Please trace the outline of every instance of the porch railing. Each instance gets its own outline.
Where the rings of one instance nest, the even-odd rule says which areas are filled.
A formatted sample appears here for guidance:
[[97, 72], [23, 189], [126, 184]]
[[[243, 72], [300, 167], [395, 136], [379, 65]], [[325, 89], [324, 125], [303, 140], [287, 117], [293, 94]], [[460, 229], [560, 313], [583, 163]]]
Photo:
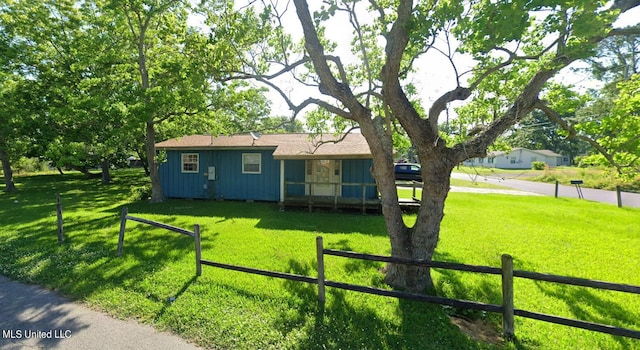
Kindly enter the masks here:
[[[330, 203], [334, 210], [336, 210], [340, 204], [345, 204], [346, 202], [342, 195], [342, 191], [338, 190], [345, 186], [360, 187], [361, 189], [361, 195], [359, 198], [355, 197], [348, 197], [353, 200], [349, 204], [359, 204], [365, 214], [367, 206], [371, 200], [367, 199], [367, 187], [376, 187], [376, 183], [331, 183], [304, 181], [305, 182], [291, 181], [284, 181], [284, 202], [290, 201], [296, 198], [303, 197], [311, 212], [313, 206], [319, 204], [319, 198], [331, 199]], [[332, 193], [329, 195], [320, 195], [314, 194], [314, 186], [326, 186], [331, 184], [332, 188]], [[287, 188], [291, 185], [300, 185], [304, 186], [304, 195], [290, 196]]]

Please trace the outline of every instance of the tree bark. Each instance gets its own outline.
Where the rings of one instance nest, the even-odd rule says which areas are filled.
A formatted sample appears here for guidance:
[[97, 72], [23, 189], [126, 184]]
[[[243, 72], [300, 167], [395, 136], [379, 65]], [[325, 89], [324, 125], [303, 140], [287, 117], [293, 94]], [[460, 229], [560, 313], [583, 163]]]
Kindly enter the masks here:
[[110, 162], [106, 159], [105, 158], [102, 162], [101, 167], [102, 178], [101, 180], [102, 184], [107, 184], [111, 183], [112, 179], [110, 173]]
[[[145, 145], [146, 155], [149, 168], [149, 175], [151, 180], [152, 188], [151, 203], [163, 202], [165, 199], [159, 177], [158, 169], [159, 165], [157, 160], [155, 146], [155, 118], [152, 113], [146, 121]], [[146, 19], [138, 18], [139, 34], [136, 39], [138, 48], [138, 69], [140, 74], [142, 91], [145, 91], [144, 102], [147, 107], [151, 104], [150, 98], [146, 94], [150, 87], [150, 79], [149, 72], [147, 68], [147, 60], [145, 44], [147, 29], [151, 20], [152, 15], [148, 13]], [[135, 38], [135, 31], [132, 27], [132, 32]]]
[[100, 175], [93, 173], [92, 173], [84, 166], [77, 166], [71, 165], [70, 167], [75, 170], [80, 172], [85, 175], [88, 179], [91, 179], [99, 177]]
[[147, 158], [149, 165], [149, 169], [152, 187], [151, 203], [156, 203], [163, 202], [165, 199], [160, 181], [158, 167], [159, 167], [158, 160], [156, 156], [155, 141], [155, 130], [153, 122], [146, 122], [146, 146]]
[[0, 162], [2, 163], [5, 185], [5, 192], [12, 192], [16, 191], [15, 184], [13, 178], [13, 173], [10, 160], [7, 154], [4, 150], [0, 149]]

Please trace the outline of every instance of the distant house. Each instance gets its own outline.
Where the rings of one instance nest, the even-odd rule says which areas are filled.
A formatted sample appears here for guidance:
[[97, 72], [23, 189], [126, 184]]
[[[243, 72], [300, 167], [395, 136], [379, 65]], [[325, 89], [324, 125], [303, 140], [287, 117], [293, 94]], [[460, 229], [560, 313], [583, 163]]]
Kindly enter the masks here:
[[312, 137], [308, 134], [268, 134], [259, 136], [255, 134], [225, 136], [193, 135], [169, 140], [156, 144], [156, 149], [166, 151], [167, 159], [158, 169], [164, 194], [168, 197], [186, 198], [274, 201], [283, 202], [301, 198], [305, 201], [320, 202], [322, 198], [334, 203], [348, 199], [359, 201], [378, 200], [377, 192], [371, 172], [372, 156], [366, 141], [361, 134], [350, 133], [337, 143], [335, 137], [328, 135]]
[[548, 150], [531, 150], [524, 148], [515, 148], [508, 152], [489, 152], [485, 158], [472, 158], [463, 162], [464, 165], [471, 166], [486, 167], [506, 169], [530, 169], [533, 162], [542, 162], [552, 167], [565, 165], [569, 165], [569, 158]]

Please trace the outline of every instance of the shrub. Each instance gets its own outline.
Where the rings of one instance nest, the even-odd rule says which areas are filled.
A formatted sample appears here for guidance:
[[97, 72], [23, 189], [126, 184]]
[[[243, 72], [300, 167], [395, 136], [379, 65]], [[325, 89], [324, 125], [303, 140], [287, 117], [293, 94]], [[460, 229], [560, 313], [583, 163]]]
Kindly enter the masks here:
[[146, 200], [150, 198], [152, 193], [152, 189], [150, 184], [146, 184], [146, 185], [139, 186], [135, 186], [131, 187], [131, 196], [130, 194], [131, 199], [135, 201]]
[[15, 172], [18, 173], [34, 173], [47, 170], [48, 166], [47, 167], [47, 162], [41, 160], [35, 157], [31, 158], [22, 157], [12, 165]]
[[533, 170], [544, 170], [546, 166], [546, 163], [538, 161], [533, 161], [531, 167]]

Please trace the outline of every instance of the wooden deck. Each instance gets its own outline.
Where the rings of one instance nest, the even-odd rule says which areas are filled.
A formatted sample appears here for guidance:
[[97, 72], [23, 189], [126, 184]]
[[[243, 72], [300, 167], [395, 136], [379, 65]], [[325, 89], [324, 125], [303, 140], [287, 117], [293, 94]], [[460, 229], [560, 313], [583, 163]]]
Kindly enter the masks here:
[[363, 200], [355, 198], [349, 198], [329, 196], [289, 196], [291, 197], [285, 197], [285, 201], [280, 203], [281, 209], [285, 209], [287, 207], [308, 207], [309, 212], [313, 212], [314, 208], [328, 208], [332, 210], [345, 209], [359, 209], [364, 214], [371, 211], [372, 212], [381, 213], [381, 203], [379, 199], [369, 199]]
[[[371, 199], [367, 200], [363, 203], [361, 199], [338, 197], [337, 202], [333, 196], [297, 196], [295, 197], [287, 197], [284, 202], [279, 203], [281, 210], [284, 210], [288, 207], [307, 207], [309, 212], [313, 212], [314, 208], [322, 208], [336, 211], [340, 209], [358, 209], [364, 214], [369, 212], [380, 213], [382, 211], [380, 199]], [[420, 207], [420, 201], [401, 198], [398, 203], [403, 210], [414, 211]]]

